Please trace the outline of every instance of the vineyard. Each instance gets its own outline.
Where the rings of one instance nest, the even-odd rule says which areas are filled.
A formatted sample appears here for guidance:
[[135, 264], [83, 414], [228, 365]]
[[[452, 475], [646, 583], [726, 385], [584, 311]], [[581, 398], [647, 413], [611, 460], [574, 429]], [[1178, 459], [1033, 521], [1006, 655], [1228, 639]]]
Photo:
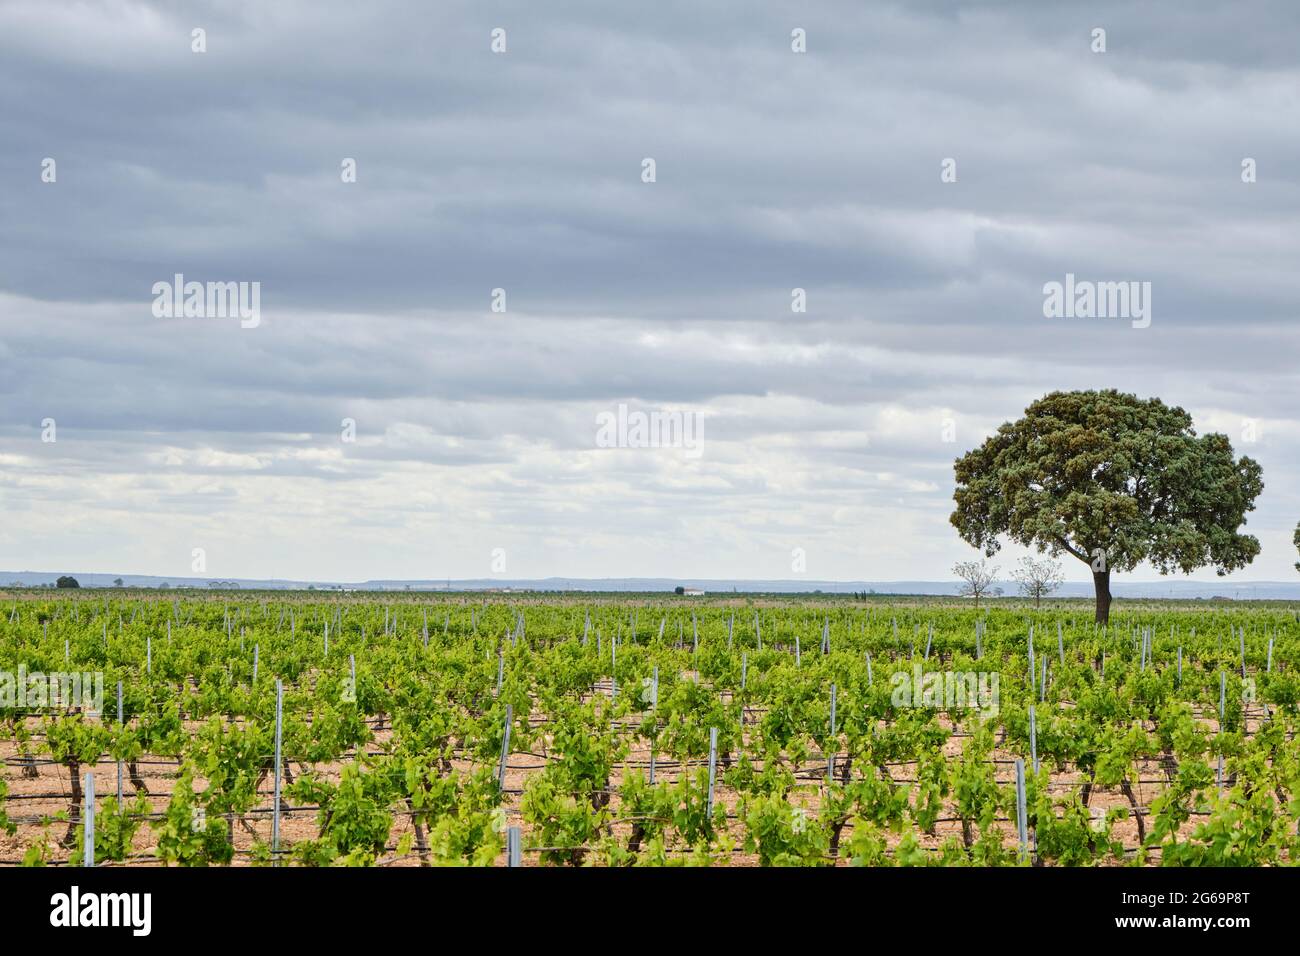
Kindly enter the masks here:
[[[0, 615], [0, 750], [0, 864], [31, 867], [87, 864], [87, 829], [96, 865], [420, 866], [425, 865], [1039, 866], [1280, 865], [1300, 861], [1300, 622], [1288, 607], [1126, 603], [1102, 629], [1081, 604], [1039, 609], [1007, 602], [978, 610], [945, 602], [814, 599], [371, 594], [45, 595], [17, 592]], [[80, 700], [65, 699], [70, 674], [80, 678]]]

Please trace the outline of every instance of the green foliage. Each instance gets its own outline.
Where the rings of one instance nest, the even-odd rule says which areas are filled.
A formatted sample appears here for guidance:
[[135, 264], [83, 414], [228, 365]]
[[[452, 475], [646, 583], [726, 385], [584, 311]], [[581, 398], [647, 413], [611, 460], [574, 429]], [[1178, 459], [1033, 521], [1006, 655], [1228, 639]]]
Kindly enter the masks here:
[[828, 828], [822, 820], [798, 803], [792, 804], [781, 795], [773, 794], [766, 796], [756, 796], [742, 800], [739, 811], [746, 833], [743, 846], [747, 852], [758, 854], [761, 866], [821, 866], [830, 864], [828, 857], [830, 837]]
[[334, 784], [312, 775], [302, 775], [290, 790], [290, 796], [304, 803], [319, 805], [318, 818], [320, 834], [318, 838], [297, 843], [292, 847], [292, 858], [306, 865], [321, 866], [371, 866], [384, 851], [394, 818], [389, 810], [389, 783], [385, 772], [367, 772], [356, 762], [345, 765], [338, 783]]
[[12, 836], [17, 830], [17, 826], [10, 819], [7, 814], [5, 803], [8, 792], [8, 784], [4, 779], [0, 779], [0, 831], [8, 834]]
[[539, 846], [541, 861], [545, 863], [567, 863], [581, 865], [589, 849], [589, 844], [597, 838], [606, 816], [603, 811], [594, 807], [589, 799], [583, 799], [562, 787], [557, 781], [557, 775], [544, 773], [531, 780], [525, 790], [521, 805], [522, 818], [533, 828], [535, 844]]
[[188, 866], [204, 866], [229, 863], [233, 857], [233, 846], [228, 838], [226, 828], [219, 818], [207, 816], [201, 797], [196, 796], [193, 790], [193, 767], [185, 766], [174, 786], [171, 798], [162, 819], [153, 824], [158, 856], [165, 862]]
[[[150, 801], [143, 795], [138, 795], [132, 800], [119, 807], [115, 798], [98, 802], [94, 823], [94, 846], [96, 863], [107, 861], [125, 861], [131, 853], [134, 836], [151, 810]], [[84, 823], [77, 829], [76, 847], [70, 858], [70, 865], [77, 866], [82, 865], [85, 852], [85, 828]]]

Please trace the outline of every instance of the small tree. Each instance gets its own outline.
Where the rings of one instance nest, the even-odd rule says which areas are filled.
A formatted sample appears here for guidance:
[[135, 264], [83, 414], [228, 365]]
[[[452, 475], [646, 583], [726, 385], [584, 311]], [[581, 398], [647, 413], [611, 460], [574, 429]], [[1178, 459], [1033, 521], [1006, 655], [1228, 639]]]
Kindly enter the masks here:
[[[1297, 550], [1300, 550], [1300, 523], [1298, 523], [1295, 530], [1293, 538], [1293, 543]], [[1298, 571], [1300, 571], [1300, 562], [1297, 562], [1295, 566]]]
[[65, 575], [57, 578], [56, 583], [56, 588], [80, 588], [79, 582], [74, 577]]
[[1018, 582], [1020, 594], [1034, 599], [1036, 608], [1041, 607], [1041, 599], [1055, 592], [1061, 585], [1064, 579], [1063, 572], [1057, 563], [1050, 560], [1039, 561], [1030, 556], [1025, 556], [1021, 561], [1018, 567], [1011, 572], [1012, 578]]
[[978, 609], [980, 596], [996, 596], [1002, 594], [1002, 588], [993, 586], [997, 571], [997, 567], [989, 567], [984, 560], [960, 562], [953, 566], [953, 573], [962, 580], [958, 590], [958, 595], [973, 597], [976, 609]]
[[124, 587], [124, 583], [122, 578], [119, 577], [114, 579], [113, 583], [115, 588], [120, 588]]

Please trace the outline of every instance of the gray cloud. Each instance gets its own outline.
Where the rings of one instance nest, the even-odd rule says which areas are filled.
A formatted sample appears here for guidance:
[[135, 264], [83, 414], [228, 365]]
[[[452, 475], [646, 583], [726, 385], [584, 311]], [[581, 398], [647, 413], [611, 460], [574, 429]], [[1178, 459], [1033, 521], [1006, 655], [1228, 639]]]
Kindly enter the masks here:
[[[0, 505], [0, 566], [75, 565], [180, 574], [199, 538], [225, 558], [214, 574], [344, 577], [482, 575], [489, 540], [509, 549], [512, 576], [639, 574], [788, 577], [790, 548], [807, 548], [810, 576], [939, 578], [966, 550], [947, 526], [953, 457], [1050, 388], [1114, 386], [1164, 397], [1239, 442], [1249, 419], [1259, 440], [1238, 446], [1264, 463], [1267, 491], [1250, 523], [1266, 546], [1250, 577], [1290, 575], [1297, 513], [1296, 320], [1300, 147], [1294, 5], [1278, 1], [1213, 11], [1177, 5], [992, 3], [563, 5], [371, 3], [93, 3], [68, 7], [16, 0], [0, 11]], [[594, 448], [595, 416], [622, 403], [702, 412], [706, 445], [702, 457]], [[1152, 282], [1154, 324], [1042, 318], [1042, 285], [1065, 276]], [[153, 318], [150, 286], [179, 272], [189, 279], [261, 281], [263, 324]], [[508, 30], [509, 54], [489, 53], [489, 30]], [[789, 52], [791, 28], [807, 29], [809, 53]], [[189, 52], [192, 27], [208, 29], [208, 53]], [[791, 288], [807, 289], [808, 313], [790, 313]], [[358, 160], [358, 183], [339, 181], [342, 158]], [[58, 444], [39, 441], [43, 418], [58, 420]], [[39, 181], [44, 156], [58, 160], [58, 183]], [[509, 313], [488, 311], [495, 287], [507, 289]], [[1095, 26], [1108, 30], [1105, 55], [1087, 49]], [[1245, 156], [1258, 160], [1259, 182], [1239, 181]], [[958, 182], [938, 181], [943, 158], [957, 159]], [[342, 418], [358, 421], [357, 443], [339, 441]], [[654, 185], [639, 181], [644, 156], [659, 164]], [[956, 423], [956, 443], [939, 440], [944, 418]]]

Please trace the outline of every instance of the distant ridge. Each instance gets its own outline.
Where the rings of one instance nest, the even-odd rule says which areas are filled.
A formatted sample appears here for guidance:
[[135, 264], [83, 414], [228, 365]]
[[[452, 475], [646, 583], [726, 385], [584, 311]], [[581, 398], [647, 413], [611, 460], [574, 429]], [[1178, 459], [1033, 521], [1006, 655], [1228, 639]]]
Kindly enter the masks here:
[[[827, 581], [804, 579], [753, 579], [749, 580], [690, 578], [570, 578], [518, 579], [496, 578], [458, 579], [374, 579], [358, 582], [310, 580], [144, 575], [59, 570], [43, 572], [23, 571], [0, 571], [0, 589], [16, 583], [27, 587], [52, 584], [59, 575], [72, 574], [84, 589], [112, 587], [114, 579], [121, 578], [125, 587], [156, 588], [165, 583], [174, 588], [208, 589], [211, 581], [250, 590], [344, 589], [362, 591], [450, 591], [515, 590], [611, 592], [671, 592], [678, 586], [700, 588], [709, 593], [843, 593], [863, 592], [890, 595], [956, 596], [957, 581]], [[1235, 600], [1300, 600], [1300, 582], [1238, 582], [1173, 579], [1162, 581], [1128, 581], [1112, 579], [1112, 594], [1122, 598], [1208, 599], [1220, 596]], [[1072, 582], [1064, 584], [1055, 597], [1087, 598], [1093, 595], [1091, 582]], [[1017, 594], [1014, 582], [998, 582], [1007, 596]]]

